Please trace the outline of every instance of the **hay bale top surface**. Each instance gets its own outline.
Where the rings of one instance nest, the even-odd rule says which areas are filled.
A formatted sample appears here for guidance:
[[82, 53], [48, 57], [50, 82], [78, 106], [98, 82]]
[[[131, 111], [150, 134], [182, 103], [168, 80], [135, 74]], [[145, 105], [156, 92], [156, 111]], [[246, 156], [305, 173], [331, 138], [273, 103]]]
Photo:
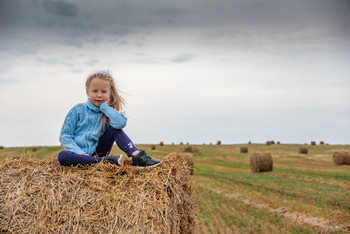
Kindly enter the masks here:
[[163, 159], [163, 163], [159, 166], [146, 170], [142, 170], [129, 166], [118, 167], [112, 164], [106, 164], [100, 163], [89, 166], [63, 167], [59, 165], [55, 159], [43, 160], [33, 159], [25, 155], [6, 160], [0, 164], [0, 232], [31, 233], [47, 233], [53, 231], [63, 233], [118, 233], [122, 232], [131, 233], [193, 233], [195, 229], [195, 216], [194, 212], [196, 204], [188, 168], [182, 157], [175, 153], [171, 153]]

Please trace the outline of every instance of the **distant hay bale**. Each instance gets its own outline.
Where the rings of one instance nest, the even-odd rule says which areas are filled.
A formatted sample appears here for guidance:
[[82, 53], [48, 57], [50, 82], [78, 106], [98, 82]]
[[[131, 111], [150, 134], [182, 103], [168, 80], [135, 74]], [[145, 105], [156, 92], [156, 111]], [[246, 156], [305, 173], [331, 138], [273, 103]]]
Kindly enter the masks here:
[[273, 169], [273, 162], [272, 157], [270, 153], [252, 153], [250, 157], [250, 165], [251, 171], [255, 173], [267, 171], [272, 171]]
[[242, 146], [241, 148], [240, 146], [240, 153], [248, 153], [248, 147], [246, 147]]
[[299, 152], [298, 150], [299, 154], [308, 154], [308, 148], [306, 147], [301, 146], [300, 148], [299, 146]]
[[36, 147], [32, 147], [32, 152], [37, 152], [38, 148]]
[[212, 145], [211, 141], [209, 145]]
[[217, 141], [217, 145], [221, 145], [221, 141], [219, 141], [221, 140]]
[[314, 146], [316, 145], [316, 142], [315, 141], [311, 141], [311, 145]]
[[180, 142], [180, 145], [183, 145], [183, 142]]
[[151, 150], [156, 150], [156, 145], [151, 145]]
[[336, 151], [338, 152], [334, 152], [333, 157], [333, 161], [335, 165], [350, 165], [350, 152], [348, 151]]
[[164, 146], [164, 143], [161, 141], [159, 145], [162, 146]]
[[266, 145], [271, 145], [271, 141], [266, 141]]
[[324, 145], [324, 141], [320, 141], [320, 145]]
[[179, 155], [182, 157], [187, 164], [190, 170], [190, 174], [193, 175], [194, 173], [194, 161], [193, 154], [191, 153], [180, 153]]
[[280, 141], [277, 141], [277, 144], [280, 144]]
[[248, 144], [251, 144], [251, 141], [249, 141]]
[[185, 152], [195, 153], [199, 153], [199, 149], [196, 147], [189, 146], [185, 148], [184, 151]]
[[0, 150], [4, 149], [4, 146], [0, 146]]
[[23, 156], [5, 160], [0, 165], [0, 233], [154, 233], [194, 233], [196, 226], [196, 219], [195, 212], [197, 203], [194, 194], [188, 166], [180, 155], [173, 152], [163, 159], [163, 164], [145, 171], [128, 166], [118, 167], [112, 164], [106, 164], [100, 163], [85, 167], [61, 167], [55, 159], [39, 160]]

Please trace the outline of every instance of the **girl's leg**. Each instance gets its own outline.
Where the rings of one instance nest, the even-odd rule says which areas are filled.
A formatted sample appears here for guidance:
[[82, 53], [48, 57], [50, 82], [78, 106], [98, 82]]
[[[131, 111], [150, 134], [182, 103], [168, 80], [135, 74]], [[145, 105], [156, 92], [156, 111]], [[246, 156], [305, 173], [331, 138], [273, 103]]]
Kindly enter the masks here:
[[130, 157], [133, 152], [138, 151], [138, 149], [133, 143], [131, 140], [125, 133], [122, 129], [115, 129], [109, 126], [99, 140], [99, 143], [96, 149], [96, 154], [101, 157], [101, 156], [105, 156], [109, 154], [112, 148], [114, 142], [117, 142], [116, 143], [121, 150], [125, 152]]
[[72, 165], [75, 166], [79, 164], [83, 165], [87, 165], [100, 162], [103, 159], [101, 158], [97, 158], [92, 156], [86, 155], [77, 154], [73, 152], [67, 150], [63, 150], [58, 153], [57, 159], [60, 165], [68, 166]]

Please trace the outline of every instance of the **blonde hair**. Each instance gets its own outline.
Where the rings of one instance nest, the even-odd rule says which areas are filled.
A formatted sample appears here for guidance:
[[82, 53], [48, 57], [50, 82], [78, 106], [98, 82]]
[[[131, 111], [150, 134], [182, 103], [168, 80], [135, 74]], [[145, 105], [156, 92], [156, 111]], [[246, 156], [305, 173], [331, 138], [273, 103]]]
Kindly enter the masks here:
[[[111, 95], [110, 97], [109, 106], [116, 110], [120, 112], [122, 112], [123, 106], [125, 103], [124, 99], [120, 96], [115, 84], [113, 77], [112, 77], [110, 72], [108, 70], [107, 72], [103, 71], [104, 72], [99, 72], [91, 74], [87, 79], [86, 82], [86, 86], [87, 90], [90, 86], [91, 82], [95, 79], [99, 79], [104, 80], [108, 82], [110, 86]], [[104, 114], [101, 116], [101, 120], [104, 126], [105, 126], [109, 125], [109, 121], [108, 117]]]

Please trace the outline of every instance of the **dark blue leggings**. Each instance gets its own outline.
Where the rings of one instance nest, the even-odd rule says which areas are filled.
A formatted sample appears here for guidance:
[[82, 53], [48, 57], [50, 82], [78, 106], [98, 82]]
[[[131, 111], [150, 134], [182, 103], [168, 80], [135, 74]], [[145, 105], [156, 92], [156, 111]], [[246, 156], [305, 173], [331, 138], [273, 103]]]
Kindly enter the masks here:
[[63, 150], [58, 153], [57, 159], [60, 165], [64, 165], [67, 166], [72, 165], [74, 166], [79, 164], [84, 165], [92, 164], [93, 163], [97, 163], [101, 161], [103, 156], [107, 156], [110, 152], [115, 141], [119, 148], [123, 151], [129, 156], [134, 152], [138, 150], [138, 149], [129, 138], [122, 129], [115, 129], [109, 126], [104, 133], [100, 138], [96, 151], [93, 156], [87, 155], [77, 154], [71, 151]]

